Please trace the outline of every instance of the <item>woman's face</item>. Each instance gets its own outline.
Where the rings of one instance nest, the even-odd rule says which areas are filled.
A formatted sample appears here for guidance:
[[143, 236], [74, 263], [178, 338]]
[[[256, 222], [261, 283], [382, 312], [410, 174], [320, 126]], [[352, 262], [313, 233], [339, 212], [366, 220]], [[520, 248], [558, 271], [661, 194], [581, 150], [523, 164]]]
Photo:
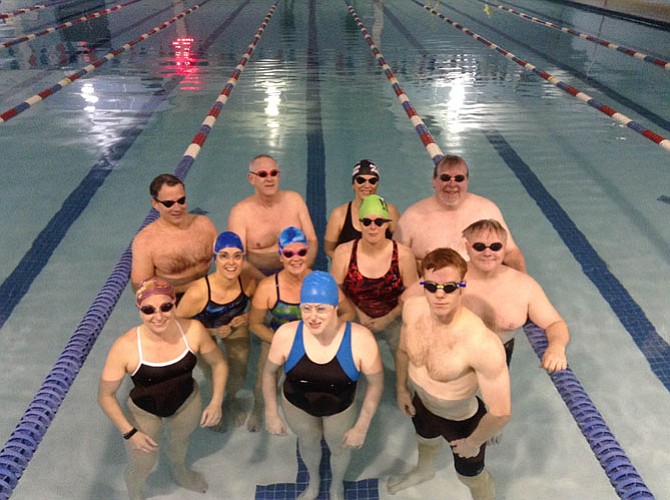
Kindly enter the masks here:
[[371, 194], [375, 194], [377, 190], [378, 184], [378, 178], [373, 175], [359, 175], [354, 178], [352, 186], [355, 194], [355, 198], [361, 201], [366, 197]]
[[308, 247], [302, 243], [297, 242], [295, 243], [291, 243], [287, 245], [281, 250], [280, 259], [286, 271], [295, 275], [299, 275], [307, 269], [307, 257]]
[[169, 324], [175, 318], [175, 304], [173, 298], [168, 295], [152, 295], [143, 300], [139, 307], [139, 311], [143, 324], [149, 328], [153, 332], [158, 334], [165, 331]]
[[238, 277], [241, 273], [244, 260], [244, 254], [239, 248], [233, 247], [227, 247], [222, 249], [217, 253], [216, 260], [216, 265], [217, 271], [223, 276], [230, 279]]

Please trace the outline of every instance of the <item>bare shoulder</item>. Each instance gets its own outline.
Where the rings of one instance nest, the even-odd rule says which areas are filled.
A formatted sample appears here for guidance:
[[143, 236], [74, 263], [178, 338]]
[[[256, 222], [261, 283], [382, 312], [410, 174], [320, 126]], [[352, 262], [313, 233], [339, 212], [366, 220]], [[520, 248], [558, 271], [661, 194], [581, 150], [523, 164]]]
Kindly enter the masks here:
[[263, 278], [257, 284], [254, 294], [252, 306], [261, 309], [269, 308], [270, 304], [269, 303], [275, 292], [275, 276], [271, 275]]
[[410, 322], [419, 318], [428, 313], [429, 307], [428, 303], [423, 294], [420, 295], [412, 296], [407, 299], [403, 306], [402, 317], [403, 315], [403, 321]]
[[331, 211], [329, 219], [329, 223], [336, 222], [339, 224], [344, 221], [346, 215], [347, 209], [349, 202], [343, 204], [336, 207]]
[[195, 215], [194, 224], [207, 230], [216, 232], [215, 226], [211, 219], [205, 215], [197, 214], [193, 214]]
[[133, 241], [133, 247], [140, 247], [145, 246], [152, 242], [156, 233], [157, 227], [157, 221], [154, 221], [143, 228], [134, 236]]
[[342, 259], [349, 257], [353, 248], [354, 242], [356, 240], [352, 240], [341, 244], [337, 246], [333, 254], [333, 263], [337, 260], [339, 261]]
[[305, 202], [301, 194], [295, 191], [287, 190], [283, 190], [282, 193], [283, 193], [283, 197], [285, 202], [293, 203], [304, 204]]

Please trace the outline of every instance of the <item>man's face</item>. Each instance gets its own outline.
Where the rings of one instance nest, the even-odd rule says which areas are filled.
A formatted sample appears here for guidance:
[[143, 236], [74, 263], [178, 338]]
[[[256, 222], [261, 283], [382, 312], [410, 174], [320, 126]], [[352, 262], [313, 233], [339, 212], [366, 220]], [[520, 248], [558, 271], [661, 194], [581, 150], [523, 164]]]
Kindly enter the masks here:
[[467, 167], [463, 164], [457, 164], [455, 165], [444, 165], [439, 168], [436, 177], [432, 179], [433, 187], [439, 202], [443, 205], [449, 208], [457, 208], [463, 200], [468, 189], [468, 184], [469, 180], [467, 171]]
[[253, 161], [250, 167], [250, 171], [248, 175], [249, 182], [253, 185], [257, 193], [268, 196], [276, 193], [279, 188], [280, 173], [276, 162], [270, 158], [262, 157]]
[[[457, 288], [449, 294], [441, 287], [433, 293], [428, 290], [424, 284], [424, 295], [428, 301], [431, 309], [434, 314], [439, 317], [449, 316], [455, 312], [460, 305], [462, 288]], [[451, 266], [437, 270], [429, 269], [425, 272], [423, 281], [433, 283], [439, 285], [444, 285], [448, 283], [460, 283], [461, 279], [459, 271], [456, 267]]]
[[493, 270], [502, 264], [505, 254], [505, 240], [494, 231], [481, 231], [472, 235], [466, 239], [466, 250], [468, 254], [471, 266], [480, 271], [489, 271]]
[[[152, 200], [152, 205], [159, 213], [162, 219], [173, 224], [179, 224], [184, 218], [187, 213], [187, 206], [184, 187], [181, 183], [170, 187], [165, 183], [160, 189], [156, 198]], [[183, 204], [178, 202], [183, 201]], [[166, 206], [166, 204], [171, 206]]]

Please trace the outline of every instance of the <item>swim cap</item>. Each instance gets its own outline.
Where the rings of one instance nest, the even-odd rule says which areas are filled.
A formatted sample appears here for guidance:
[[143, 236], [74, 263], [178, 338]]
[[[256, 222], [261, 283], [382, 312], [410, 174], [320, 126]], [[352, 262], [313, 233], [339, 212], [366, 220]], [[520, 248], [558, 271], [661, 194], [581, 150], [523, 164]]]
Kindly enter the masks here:
[[366, 159], [364, 159], [357, 162], [352, 171], [352, 183], [356, 177], [360, 175], [372, 175], [379, 179], [379, 171], [377, 165], [371, 161]]
[[298, 228], [294, 226], [287, 226], [280, 234], [278, 240], [278, 245], [280, 253], [283, 248], [288, 245], [294, 243], [303, 243], [304, 245], [308, 245], [306, 237], [304, 233]]
[[216, 256], [221, 249], [228, 248], [237, 248], [243, 252], [244, 252], [244, 247], [242, 242], [240, 238], [236, 233], [230, 231], [226, 231], [219, 234], [214, 244], [214, 255]]
[[365, 197], [359, 208], [359, 220], [360, 220], [370, 215], [376, 215], [389, 220], [389, 214], [387, 204], [383, 198], [376, 194], [372, 194]]
[[300, 303], [306, 303], [327, 304], [337, 306], [339, 302], [339, 288], [333, 276], [329, 273], [322, 271], [313, 271], [304, 278], [302, 284], [300, 294]]
[[136, 293], [136, 303], [137, 307], [140, 307], [141, 303], [148, 298], [155, 295], [165, 295], [171, 297], [174, 301], [176, 297], [174, 289], [171, 283], [159, 277], [155, 276], [150, 278], [149, 278], [140, 283]]

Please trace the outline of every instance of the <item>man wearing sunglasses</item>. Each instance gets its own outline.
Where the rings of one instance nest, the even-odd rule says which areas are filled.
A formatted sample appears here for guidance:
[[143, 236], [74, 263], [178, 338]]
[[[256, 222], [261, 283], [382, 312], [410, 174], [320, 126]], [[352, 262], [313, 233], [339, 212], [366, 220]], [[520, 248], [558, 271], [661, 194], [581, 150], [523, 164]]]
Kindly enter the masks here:
[[[498, 220], [507, 229], [506, 225], [499, 209], [493, 201], [468, 191], [469, 171], [467, 164], [463, 158], [453, 155], [445, 155], [434, 168], [432, 183], [435, 195], [418, 202], [407, 208], [400, 218], [393, 238], [411, 248], [419, 263], [428, 252], [436, 248], [452, 248], [458, 251], [464, 259], [468, 258], [462, 233], [463, 229], [473, 222], [484, 218]], [[508, 229], [507, 250], [504, 263], [522, 272], [526, 272], [525, 257], [512, 238]]]
[[511, 416], [510, 380], [503, 346], [495, 333], [486, 327], [482, 320], [462, 305], [463, 290], [469, 285], [464, 282], [468, 264], [454, 249], [440, 248], [427, 254], [422, 262], [424, 295], [409, 298], [403, 307], [400, 344], [396, 357], [396, 380], [398, 405], [403, 412], [412, 417], [418, 440], [418, 464], [408, 473], [390, 477], [387, 490], [392, 494], [431, 479], [435, 475], [434, 461], [444, 439], [450, 444], [458, 479], [469, 488], [473, 500], [495, 499], [494, 479], [484, 464], [486, 442], [501, 431]]
[[142, 281], [155, 275], [168, 280], [175, 288], [178, 298], [183, 294], [192, 282], [206, 275], [210, 267], [213, 244], [218, 234], [214, 225], [210, 219], [203, 215], [188, 213], [184, 183], [172, 174], [165, 173], [155, 177], [150, 186], [151, 204], [158, 213], [159, 218], [142, 229], [135, 237], [132, 244], [131, 281], [134, 291]]
[[280, 271], [283, 267], [279, 259], [277, 242], [280, 232], [289, 225], [301, 229], [306, 236], [308, 244], [307, 262], [309, 268], [313, 264], [318, 248], [318, 242], [307, 206], [300, 194], [293, 191], [279, 189], [280, 171], [276, 162], [270, 155], [261, 154], [252, 159], [247, 174], [247, 179], [254, 189], [254, 194], [237, 203], [231, 210], [228, 221], [228, 229], [239, 235], [247, 251], [247, 261], [261, 273], [258, 277], [268, 276]]
[[514, 335], [529, 320], [545, 330], [548, 341], [548, 346], [541, 361], [542, 367], [550, 373], [567, 369], [566, 348], [570, 338], [570, 334], [566, 323], [550, 302], [541, 286], [528, 274], [519, 272], [507, 266], [502, 265], [507, 248], [507, 232], [497, 220], [483, 219], [470, 225], [463, 231], [470, 260], [467, 275], [467, 287], [464, 293], [464, 304], [484, 320], [488, 327], [496, 333], [504, 344], [509, 365], [514, 347]]

